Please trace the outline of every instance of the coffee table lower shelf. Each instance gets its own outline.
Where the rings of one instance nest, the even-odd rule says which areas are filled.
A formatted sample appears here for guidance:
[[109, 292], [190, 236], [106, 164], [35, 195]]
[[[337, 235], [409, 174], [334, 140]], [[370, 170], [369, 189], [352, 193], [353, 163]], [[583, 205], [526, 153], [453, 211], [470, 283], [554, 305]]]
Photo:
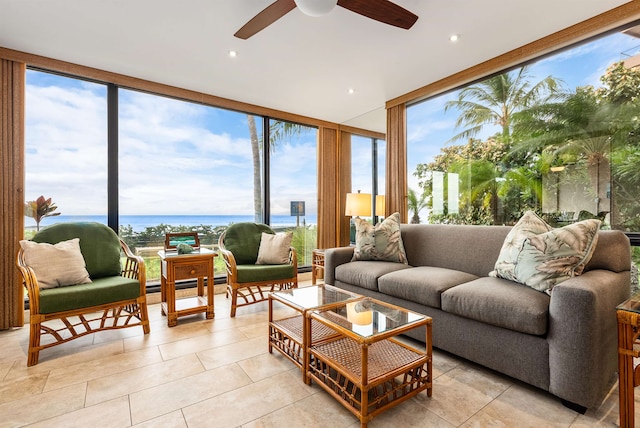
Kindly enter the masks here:
[[[273, 321], [269, 325], [269, 353], [275, 348], [295, 364], [302, 368], [304, 363], [303, 325], [304, 327], [303, 314]], [[312, 321], [313, 325], [313, 331], [312, 342], [319, 343], [331, 338], [337, 337], [337, 333], [332, 329], [318, 322]]]
[[339, 337], [312, 346], [309, 351], [311, 355], [308, 376], [359, 418], [363, 426], [378, 414], [416, 395], [425, 389], [430, 397], [432, 392], [431, 365], [431, 356], [417, 351], [391, 338], [372, 343], [368, 345], [366, 362], [363, 366], [363, 345], [348, 337]]

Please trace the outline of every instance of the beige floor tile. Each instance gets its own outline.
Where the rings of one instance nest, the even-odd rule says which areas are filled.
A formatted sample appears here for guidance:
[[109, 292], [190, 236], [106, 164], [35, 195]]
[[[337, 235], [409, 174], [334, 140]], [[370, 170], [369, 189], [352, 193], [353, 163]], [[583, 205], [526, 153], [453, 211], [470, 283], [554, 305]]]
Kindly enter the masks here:
[[88, 382], [86, 402], [87, 406], [102, 402], [176, 380], [184, 378], [203, 372], [204, 368], [197, 357], [193, 354], [167, 361], [150, 364], [130, 370], [98, 378]]
[[461, 427], [483, 427], [489, 424], [496, 426], [519, 428], [536, 428], [544, 426], [555, 427], [569, 427], [576, 418], [578, 413], [563, 406], [558, 399], [548, 394], [536, 393], [532, 387], [519, 384], [514, 384], [498, 397], [465, 422]]
[[126, 427], [131, 426], [128, 396], [126, 396], [92, 406], [87, 407], [30, 425], [29, 428], [48, 428], [52, 427], [77, 428], [95, 427], [106, 428], [113, 428]]
[[156, 346], [152, 348], [145, 348], [137, 351], [127, 352], [74, 365], [62, 368], [51, 370], [50, 374], [45, 386], [45, 391], [48, 391], [77, 383], [85, 382], [95, 379], [123, 372], [157, 362], [161, 361], [161, 356]]
[[462, 365], [434, 379], [433, 394], [430, 398], [423, 394], [419, 394], [416, 398], [423, 406], [448, 422], [456, 426], [460, 425], [484, 407], [508, 388], [511, 382], [493, 373]]
[[147, 335], [132, 336], [124, 339], [125, 350], [128, 351], [165, 344], [191, 337], [202, 335], [210, 332], [203, 320], [188, 322], [183, 322], [179, 319], [178, 325], [174, 327], [168, 328], [165, 321], [151, 325], [151, 333]]
[[260, 337], [265, 338], [263, 337], [268, 337], [268, 321], [265, 321], [252, 324], [245, 326], [239, 327], [239, 330], [243, 332], [247, 337], [251, 338]]
[[174, 411], [189, 405], [200, 402], [232, 390], [240, 388], [252, 382], [237, 364], [231, 364], [164, 384], [138, 392], [130, 394], [131, 411], [133, 424], [140, 423]]
[[0, 382], [0, 403], [3, 403], [27, 397], [33, 395], [40, 394], [43, 390], [49, 373], [34, 373], [36, 374], [26, 376], [22, 378], [16, 378]]
[[357, 421], [356, 417], [324, 391], [318, 391], [311, 395], [303, 399], [283, 407], [260, 418], [242, 425], [242, 428], [268, 428], [291, 427], [333, 428], [346, 427]]
[[452, 370], [459, 366], [461, 363], [460, 359], [448, 353], [437, 350], [433, 350], [433, 375], [434, 379], [438, 378], [439, 376]]
[[58, 390], [35, 395], [5, 403], [0, 405], [0, 428], [9, 427], [17, 427], [45, 420], [81, 409], [84, 405], [84, 399], [86, 391], [86, 384], [80, 384], [62, 388]]
[[215, 348], [237, 342], [249, 339], [240, 329], [233, 328], [231, 329], [211, 332], [208, 329], [205, 333], [198, 336], [190, 337], [165, 344], [159, 345], [160, 351], [164, 360], [166, 360]]
[[[577, 417], [571, 425], [571, 428], [604, 427], [611, 427], [619, 425], [619, 396], [617, 387], [617, 383], [605, 397], [600, 406], [596, 409], [588, 409], [584, 415], [578, 415]], [[639, 404], [636, 404], [636, 419], [640, 416]]]
[[[382, 413], [374, 418], [367, 426], [371, 428], [380, 428], [396, 426], [406, 428], [421, 428], [425, 427], [436, 428], [453, 428], [454, 426], [445, 420], [429, 410], [425, 410], [421, 403], [414, 400], [410, 399]], [[428, 399], [424, 393], [424, 397]]]
[[187, 428], [187, 424], [181, 411], [179, 410], [169, 413], [139, 424], [133, 425], [133, 427], [138, 428], [159, 428], [157, 427], [166, 428]]
[[[297, 366], [292, 363], [289, 359], [285, 357], [277, 351], [274, 350], [272, 354], [264, 353], [238, 362], [238, 364], [247, 374], [253, 382], [257, 382], [261, 380], [292, 369]], [[302, 383], [302, 374], [300, 371], [300, 380]]]
[[215, 397], [184, 408], [183, 412], [189, 428], [210, 427], [214, 419], [217, 427], [237, 427], [266, 415], [280, 408], [303, 398], [312, 393], [313, 389], [301, 382], [300, 373], [296, 368], [291, 370], [249, 385], [228, 392]]
[[253, 357], [264, 353], [268, 353], [268, 347], [267, 336], [263, 338], [256, 338], [234, 343], [217, 348], [196, 353], [207, 370], [208, 370]]
[[[8, 362], [4, 362], [0, 363], [0, 381], [4, 380], [7, 375], [10, 371], [14, 364], [16, 364], [16, 361], [6, 361]], [[0, 338], [0, 342], [1, 344], [1, 340]]]
[[15, 364], [7, 375], [7, 378], [15, 378], [37, 373], [48, 373], [52, 370], [66, 368], [78, 364], [86, 363], [94, 361], [98, 359], [121, 354], [125, 351], [122, 340], [113, 342], [105, 343], [83, 347], [79, 349], [71, 348], [65, 348], [73, 342], [61, 345], [41, 352], [41, 356], [49, 352], [53, 353], [44, 358], [41, 357], [40, 361], [37, 365], [29, 367], [27, 365], [26, 357]]

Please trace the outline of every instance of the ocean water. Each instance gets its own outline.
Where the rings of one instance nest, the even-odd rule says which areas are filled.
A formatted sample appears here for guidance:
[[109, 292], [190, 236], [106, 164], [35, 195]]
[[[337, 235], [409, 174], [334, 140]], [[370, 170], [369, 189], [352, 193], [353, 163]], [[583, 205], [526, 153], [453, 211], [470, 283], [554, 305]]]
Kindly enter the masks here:
[[[122, 215], [119, 221], [120, 226], [131, 226], [135, 232], [143, 232], [145, 228], [157, 226], [161, 224], [165, 224], [173, 226], [198, 226], [202, 225], [221, 226], [225, 226], [233, 223], [254, 221], [253, 215]], [[107, 224], [107, 215], [61, 215], [56, 217], [44, 218], [40, 224], [41, 228], [54, 223], [64, 222], [92, 221]], [[271, 226], [277, 227], [292, 226], [296, 226], [297, 217], [286, 215], [271, 215]], [[317, 224], [317, 220], [316, 216], [307, 216], [305, 217], [300, 217], [300, 226], [306, 225]], [[35, 228], [35, 221], [30, 218], [25, 218], [25, 228]]]

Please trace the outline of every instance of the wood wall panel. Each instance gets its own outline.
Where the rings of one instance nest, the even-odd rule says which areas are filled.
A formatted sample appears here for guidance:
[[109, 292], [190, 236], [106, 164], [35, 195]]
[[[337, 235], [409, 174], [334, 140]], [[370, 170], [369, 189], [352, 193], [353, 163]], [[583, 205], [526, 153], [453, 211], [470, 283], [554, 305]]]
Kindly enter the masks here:
[[391, 214], [399, 211], [402, 224], [408, 222], [406, 188], [407, 190], [406, 120], [406, 105], [400, 104], [387, 109], [387, 149], [386, 168], [387, 178], [385, 191], [386, 197], [385, 206], [386, 214]]
[[338, 240], [338, 228], [334, 226], [336, 223], [336, 195], [338, 171], [338, 130], [321, 126], [318, 130], [317, 170], [318, 168], [318, 225], [317, 248], [333, 248]]
[[23, 326], [24, 321], [24, 293], [20, 275], [15, 263], [19, 242], [23, 238], [24, 222], [24, 111], [25, 89], [25, 64], [16, 62], [0, 59], [0, 160], [2, 164], [2, 179], [0, 183], [0, 203], [2, 207], [0, 250], [0, 329]]

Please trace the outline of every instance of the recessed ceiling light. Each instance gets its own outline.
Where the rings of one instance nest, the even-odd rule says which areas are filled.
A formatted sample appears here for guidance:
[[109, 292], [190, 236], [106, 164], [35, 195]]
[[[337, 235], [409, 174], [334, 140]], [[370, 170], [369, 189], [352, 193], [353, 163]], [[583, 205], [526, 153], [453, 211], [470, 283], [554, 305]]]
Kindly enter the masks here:
[[460, 39], [460, 35], [458, 34], [452, 34], [449, 38], [450, 41], [452, 42], [456, 42]]
[[355, 90], [353, 88], [349, 88], [348, 90], [348, 94], [350, 94], [350, 95], [355, 93]]
[[229, 57], [234, 58], [237, 56], [237, 52], [234, 50], [230, 50], [228, 53]]

